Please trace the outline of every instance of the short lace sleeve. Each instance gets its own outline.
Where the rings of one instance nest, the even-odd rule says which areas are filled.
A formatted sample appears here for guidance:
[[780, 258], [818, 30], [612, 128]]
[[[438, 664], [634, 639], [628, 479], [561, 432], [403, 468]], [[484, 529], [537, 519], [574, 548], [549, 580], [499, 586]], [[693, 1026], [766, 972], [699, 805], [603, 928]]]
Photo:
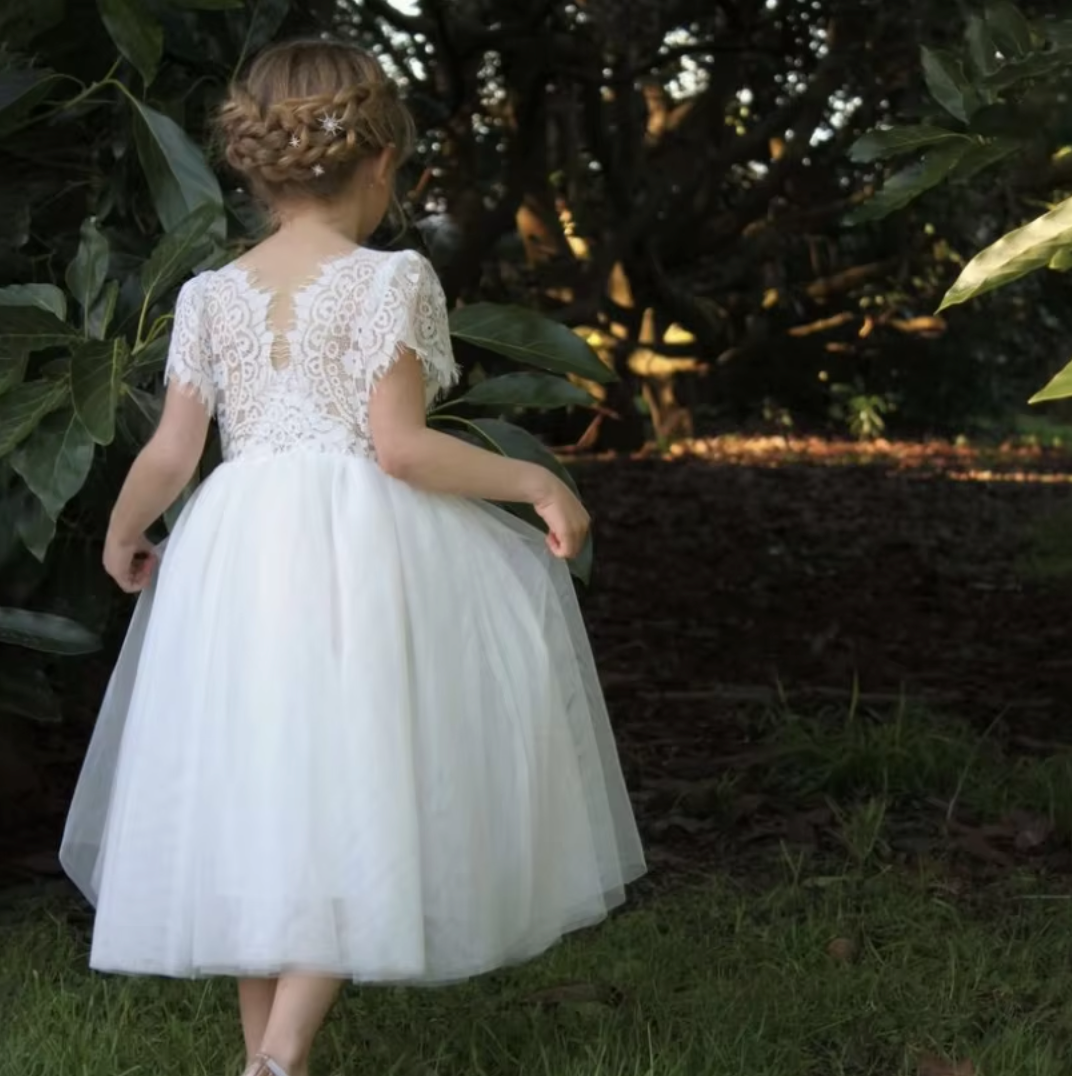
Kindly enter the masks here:
[[413, 352], [421, 364], [428, 389], [429, 402], [457, 382], [458, 368], [453, 357], [444, 291], [428, 260], [414, 251], [405, 251], [393, 256], [385, 267], [370, 330], [371, 349], [367, 352], [366, 385], [369, 392], [407, 349]]
[[165, 383], [178, 385], [190, 394], [199, 396], [209, 414], [214, 413], [216, 404], [216, 390], [210, 342], [205, 325], [203, 293], [206, 277], [202, 275], [189, 280], [181, 289], [177, 300], [165, 375]]

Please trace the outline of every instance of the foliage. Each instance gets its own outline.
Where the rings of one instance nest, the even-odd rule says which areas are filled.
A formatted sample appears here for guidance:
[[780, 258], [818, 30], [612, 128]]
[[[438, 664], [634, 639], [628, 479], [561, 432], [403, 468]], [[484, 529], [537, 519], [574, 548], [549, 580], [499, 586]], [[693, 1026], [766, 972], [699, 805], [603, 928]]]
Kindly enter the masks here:
[[[35, 648], [56, 656], [56, 639], [71, 641], [77, 625], [20, 609], [47, 608], [82, 618], [94, 629], [106, 628], [114, 606], [90, 580], [99, 577], [99, 549], [109, 505], [128, 462], [156, 427], [175, 290], [190, 273], [225, 262], [257, 223], [241, 191], [224, 190], [202, 148], [205, 121], [228, 78], [244, 58], [280, 32], [314, 28], [314, 13], [279, 0], [185, 0], [150, 6], [115, 0], [89, 5], [76, 0], [53, 0], [35, 17], [5, 25], [6, 49], [0, 53], [0, 191], [5, 213], [0, 240], [0, 390], [0, 600], [12, 607], [5, 615], [39, 627]], [[501, 360], [535, 369], [487, 377], [438, 409], [432, 420], [450, 433], [473, 437], [496, 451], [538, 462], [571, 479], [538, 440], [502, 417], [521, 412], [591, 406], [592, 398], [564, 375], [607, 384], [614, 376], [579, 336], [531, 311], [478, 304], [456, 311], [453, 328], [460, 345], [492, 367]], [[54, 715], [56, 706], [42, 702], [47, 685], [44, 657], [11, 664], [6, 694], [25, 714]], [[77, 13], [81, 48], [70, 49]], [[586, 577], [591, 549], [575, 568]], [[13, 642], [0, 620], [0, 642]], [[72, 185], [71, 173], [89, 177]]]
[[[1068, 91], [1072, 88], [1072, 20], [1031, 20], [1009, 0], [991, 0], [983, 14], [969, 14], [963, 44], [958, 52], [922, 49], [923, 76], [934, 101], [948, 113], [943, 121], [871, 131], [856, 141], [851, 153], [857, 161], [885, 160], [923, 149], [922, 159], [890, 177], [874, 197], [862, 204], [850, 217], [853, 222], [875, 219], [895, 211], [940, 183], [965, 184], [1013, 159], [1031, 158], [1052, 174], [1054, 184], [1060, 186], [1072, 147], [1064, 114]], [[1009, 231], [970, 260], [942, 299], [939, 312], [1001, 288], [1043, 267], [1062, 273], [1072, 267], [1072, 199], [1063, 199], [1035, 220]], [[1072, 397], [1072, 364], [1032, 398], [1034, 402]]]

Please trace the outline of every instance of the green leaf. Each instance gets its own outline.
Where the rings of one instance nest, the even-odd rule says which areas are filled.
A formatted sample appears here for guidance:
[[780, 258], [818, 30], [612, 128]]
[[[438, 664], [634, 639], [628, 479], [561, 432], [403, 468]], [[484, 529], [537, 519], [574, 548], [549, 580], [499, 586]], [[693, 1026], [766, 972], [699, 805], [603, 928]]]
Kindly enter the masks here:
[[164, 235], [142, 268], [141, 278], [146, 304], [164, 292], [175, 283], [189, 274], [193, 268], [207, 256], [212, 246], [211, 230], [219, 217], [219, 209], [213, 205], [205, 203], [196, 209], [173, 229]]
[[[549, 470], [563, 481], [576, 494], [580, 495], [575, 482], [567, 468], [537, 439], [527, 431], [513, 424], [497, 419], [476, 419], [472, 424], [482, 436], [494, 445], [502, 455], [538, 464]], [[591, 563], [591, 536], [576, 563], [571, 563], [571, 569], [584, 581], [588, 580]], [[547, 530], [537, 516], [537, 527]]]
[[171, 231], [185, 221], [195, 209], [206, 203], [218, 207], [219, 217], [214, 233], [222, 236], [225, 227], [222, 193], [218, 182], [199, 148], [172, 119], [140, 103], [136, 103], [133, 123], [134, 139], [156, 211], [165, 229]]
[[972, 259], [943, 298], [940, 311], [996, 289], [1050, 263], [1058, 252], [1072, 245], [1072, 199], [1068, 199], [1046, 214], [1004, 236]]
[[479, 407], [520, 408], [547, 410], [571, 406], [590, 407], [594, 403], [593, 396], [561, 376], [539, 373], [522, 372], [487, 379], [469, 389], [466, 394], [450, 403], [464, 403]]
[[866, 163], [907, 153], [929, 145], [957, 140], [963, 140], [968, 136], [931, 125], [917, 125], [875, 130], [866, 133], [857, 140], [849, 150], [851, 160], [860, 163]]
[[69, 386], [65, 380], [35, 380], [15, 386], [0, 398], [0, 459], [5, 456], [35, 429], [42, 420], [65, 403], [69, 394]]
[[243, 7], [244, 0], [167, 0], [171, 6], [185, 9], [210, 11], [215, 10], [229, 10]]
[[101, 340], [105, 338], [116, 308], [120, 290], [119, 283], [113, 280], [106, 283], [101, 293], [93, 304], [86, 321], [86, 334], [90, 339]]
[[984, 80], [984, 84], [988, 89], [1000, 92], [1026, 81], [1046, 78], [1065, 71], [1072, 66], [1072, 47], [1065, 47], [1047, 52], [1030, 55], [1005, 64]]
[[56, 74], [47, 70], [28, 69], [24, 70], [10, 70], [0, 74], [0, 138], [13, 133], [30, 122], [34, 109], [48, 98], [50, 92], [60, 80]]
[[39, 499], [27, 489], [22, 488], [23, 496], [16, 519], [16, 530], [20, 539], [30, 553], [40, 562], [44, 562], [56, 532], [56, 520], [51, 517]]
[[113, 340], [87, 343], [73, 352], [71, 371], [71, 392], [74, 409], [97, 445], [111, 444], [115, 434], [115, 417], [124, 370], [129, 354], [129, 348], [123, 337]]
[[162, 413], [163, 401], [162, 397], [128, 385], [125, 395], [127, 403], [124, 414], [126, 419], [125, 428], [138, 449], [148, 442], [157, 429]]
[[39, 307], [25, 306], [8, 306], [0, 301], [0, 350], [18, 353], [31, 352], [65, 344], [70, 344], [79, 338], [77, 332], [50, 312]]
[[93, 305], [104, 286], [109, 262], [109, 243], [98, 227], [94, 218], [90, 217], [83, 221], [80, 231], [80, 243], [74, 259], [68, 267], [66, 274], [67, 287], [83, 309], [83, 323], [87, 330]]
[[0, 606], [0, 642], [47, 654], [65, 656], [80, 656], [101, 650], [101, 640], [97, 635], [75, 621], [65, 617], [22, 609]]
[[27, 307], [34, 307], [54, 314], [59, 320], [65, 321], [67, 313], [67, 304], [65, 296], [61, 289], [49, 284], [26, 284], [22, 285], [11, 285], [0, 289], [0, 306]]
[[50, 516], [56, 520], [68, 502], [83, 486], [91, 468], [95, 450], [93, 439], [73, 409], [69, 406], [46, 417], [29, 438], [11, 454], [11, 465], [42, 503]]
[[46, 673], [39, 659], [28, 661], [24, 657], [17, 662], [0, 660], [0, 713], [42, 722], [55, 723], [61, 719], [59, 701], [51, 686]]
[[272, 41], [282, 25], [290, 9], [290, 0], [253, 0], [253, 7], [242, 51], [243, 58], [257, 52]]
[[119, 51], [140, 73], [147, 88], [153, 81], [161, 58], [163, 45], [163, 28], [150, 12], [144, 0], [97, 0], [100, 16], [108, 32]]
[[966, 35], [969, 53], [973, 67], [978, 74], [984, 76], [991, 74], [998, 68], [997, 48], [987, 22], [975, 13], [969, 15]]
[[902, 208], [927, 191], [936, 186], [954, 170], [972, 146], [970, 141], [964, 140], [953, 144], [939, 146], [927, 154], [923, 160], [896, 173], [888, 179], [882, 189], [846, 217], [846, 223], [850, 226], [881, 219]]
[[476, 303], [453, 310], [450, 316], [450, 328], [453, 336], [518, 362], [560, 374], [573, 374], [598, 383], [608, 383], [616, 380], [614, 373], [603, 363], [586, 341], [563, 325], [526, 308], [488, 303]]
[[1028, 400], [1030, 404], [1035, 404], [1065, 399], [1072, 397], [1072, 362], [1059, 373], [1041, 390]]
[[25, 375], [28, 359], [24, 354], [11, 357], [0, 357], [0, 396], [10, 389], [21, 383]]
[[1048, 264], [1049, 269], [1059, 272], [1067, 272], [1072, 270], [1072, 246], [1058, 251], [1053, 257]]
[[973, 145], [953, 170], [950, 177], [954, 183], [965, 183], [986, 169], [1010, 156], [1020, 148], [1020, 143], [1010, 139], [996, 139], [998, 140]]
[[141, 384], [163, 372], [165, 367], [167, 354], [170, 341], [169, 335], [164, 333], [133, 352], [126, 366], [125, 379], [131, 385]]
[[921, 50], [922, 63], [925, 80], [930, 92], [937, 102], [959, 121], [966, 122], [979, 103], [976, 92], [966, 77], [961, 61], [945, 50], [933, 50], [924, 46]]
[[1030, 25], [1020, 10], [1012, 3], [1007, 0], [989, 0], [985, 10], [987, 25], [995, 41], [1005, 56], [1011, 59], [1024, 56], [1032, 50], [1033, 42]]

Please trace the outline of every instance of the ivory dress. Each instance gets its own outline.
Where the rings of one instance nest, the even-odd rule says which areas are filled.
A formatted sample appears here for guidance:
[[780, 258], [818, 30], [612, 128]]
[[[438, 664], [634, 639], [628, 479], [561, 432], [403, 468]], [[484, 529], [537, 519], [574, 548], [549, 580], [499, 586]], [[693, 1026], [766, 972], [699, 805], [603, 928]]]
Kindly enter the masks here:
[[[267, 976], [298, 969], [369, 982], [437, 983], [458, 980], [539, 954], [565, 933], [600, 921], [644, 868], [643, 855], [568, 569], [549, 554], [538, 531], [483, 503], [421, 492], [381, 472], [367, 424], [370, 392], [405, 348], [419, 356], [431, 400], [456, 379], [442, 291], [428, 263], [413, 251], [387, 254], [361, 248], [325, 263], [315, 279], [286, 296], [272, 296], [236, 264], [195, 277], [181, 290], [166, 375], [198, 396], [218, 420], [225, 459], [189, 502], [169, 540], [153, 587], [141, 597], [106, 697], [70, 811], [60, 859], [97, 911], [90, 964], [99, 970], [190, 977], [212, 974]], [[274, 328], [280, 301], [290, 310], [285, 332]]]

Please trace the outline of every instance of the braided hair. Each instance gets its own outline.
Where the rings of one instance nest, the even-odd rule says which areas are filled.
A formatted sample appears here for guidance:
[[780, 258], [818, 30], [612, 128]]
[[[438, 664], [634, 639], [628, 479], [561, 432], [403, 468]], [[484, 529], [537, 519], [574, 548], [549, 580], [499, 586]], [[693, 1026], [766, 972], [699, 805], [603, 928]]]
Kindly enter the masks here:
[[399, 163], [411, 154], [417, 137], [413, 121], [396, 88], [372, 53], [348, 43], [318, 40], [285, 43], [268, 48], [255, 59], [244, 81], [233, 85], [216, 121], [226, 162], [249, 182], [255, 194], [270, 205], [295, 194], [330, 199], [344, 190], [359, 164], [393, 146]]

